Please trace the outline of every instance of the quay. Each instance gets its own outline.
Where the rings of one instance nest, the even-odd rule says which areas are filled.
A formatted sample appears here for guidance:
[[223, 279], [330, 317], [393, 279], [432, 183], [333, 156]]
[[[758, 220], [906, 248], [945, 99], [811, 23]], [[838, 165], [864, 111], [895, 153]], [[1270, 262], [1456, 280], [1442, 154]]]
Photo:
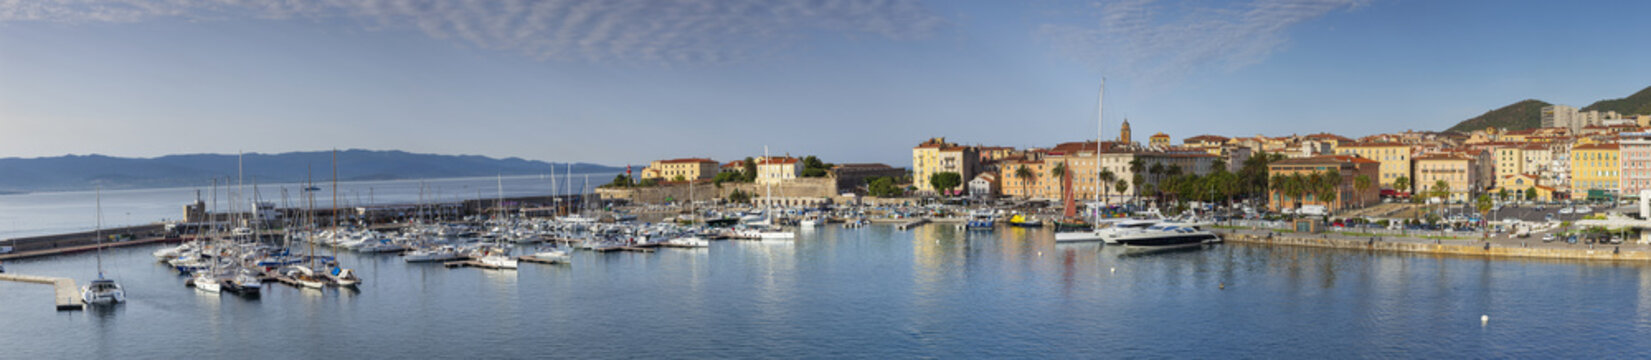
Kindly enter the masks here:
[[79, 295], [79, 291], [73, 279], [13, 274], [0, 274], [0, 281], [9, 281], [53, 285], [55, 293], [55, 302], [56, 310], [63, 311], [84, 310], [84, 305]]
[[18, 252], [0, 255], [0, 261], [25, 258], [60, 255], [80, 252], [93, 251], [102, 248], [108, 248], [144, 245], [158, 243], [173, 243], [185, 241], [185, 238], [172, 238], [159, 237], [155, 238], [140, 239], [129, 241], [111, 242], [100, 244], [96, 244], [62, 247]]
[[1311, 247], [1459, 256], [1469, 256], [1493, 258], [1516, 258], [1607, 261], [1651, 262], [1651, 252], [1641, 245], [1601, 245], [1587, 248], [1527, 242], [1513, 243], [1506, 239], [1487, 242], [1478, 240], [1435, 240], [1401, 237], [1354, 237], [1330, 234], [1271, 233], [1264, 231], [1220, 231], [1226, 242], [1238, 244]]

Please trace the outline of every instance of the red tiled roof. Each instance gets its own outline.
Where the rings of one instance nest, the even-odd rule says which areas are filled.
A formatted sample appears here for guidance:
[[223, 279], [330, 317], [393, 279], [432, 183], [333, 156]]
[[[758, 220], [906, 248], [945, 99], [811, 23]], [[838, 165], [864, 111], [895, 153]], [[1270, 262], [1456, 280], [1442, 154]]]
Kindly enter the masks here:
[[1394, 142], [1350, 142], [1352, 143], [1342, 144], [1337, 147], [1343, 148], [1364, 147], [1392, 147], [1409, 146], [1405, 144]]
[[1229, 138], [1221, 136], [1215, 135], [1200, 135], [1184, 139], [1182, 143], [1207, 142], [1225, 142], [1229, 140]]
[[1618, 150], [1620, 146], [1616, 143], [1597, 143], [1595, 144], [1586, 144], [1574, 146], [1571, 150]]
[[799, 159], [792, 157], [768, 157], [766, 158], [758, 158], [757, 161], [759, 165], [777, 164], [781, 165], [798, 163]]
[[679, 159], [661, 160], [658, 162], [663, 163], [717, 163], [716, 161], [706, 158], [681, 158]]
[[1366, 164], [1378, 164], [1381, 162], [1355, 156], [1347, 155], [1322, 155], [1310, 157], [1287, 159], [1272, 163], [1273, 164], [1291, 165], [1294, 164], [1313, 164], [1336, 163], [1348, 162], [1357, 164], [1361, 163]]

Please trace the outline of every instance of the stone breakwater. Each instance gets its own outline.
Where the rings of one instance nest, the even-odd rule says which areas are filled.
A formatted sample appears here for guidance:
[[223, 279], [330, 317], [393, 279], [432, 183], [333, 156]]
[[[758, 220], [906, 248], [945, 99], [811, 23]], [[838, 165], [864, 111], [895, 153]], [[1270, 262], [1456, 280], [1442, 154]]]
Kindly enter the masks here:
[[1592, 249], [1580, 248], [1526, 247], [1492, 244], [1488, 247], [1482, 242], [1471, 245], [1441, 244], [1421, 239], [1390, 239], [1375, 241], [1368, 239], [1313, 238], [1287, 234], [1275, 234], [1271, 236], [1263, 234], [1223, 233], [1224, 240], [1232, 243], [1313, 247], [1448, 255], [1467, 256], [1502, 257], [1612, 261], [1651, 262], [1651, 253], [1643, 250], [1627, 250], [1615, 245], [1602, 245]]

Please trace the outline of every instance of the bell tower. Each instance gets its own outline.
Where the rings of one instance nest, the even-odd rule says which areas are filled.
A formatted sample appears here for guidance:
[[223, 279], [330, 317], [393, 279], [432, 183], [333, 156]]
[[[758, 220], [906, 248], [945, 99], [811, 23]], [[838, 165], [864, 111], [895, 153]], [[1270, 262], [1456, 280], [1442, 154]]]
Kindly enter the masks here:
[[1122, 144], [1126, 146], [1132, 144], [1132, 139], [1130, 126], [1127, 117], [1122, 123], [1119, 137], [1118, 141]]

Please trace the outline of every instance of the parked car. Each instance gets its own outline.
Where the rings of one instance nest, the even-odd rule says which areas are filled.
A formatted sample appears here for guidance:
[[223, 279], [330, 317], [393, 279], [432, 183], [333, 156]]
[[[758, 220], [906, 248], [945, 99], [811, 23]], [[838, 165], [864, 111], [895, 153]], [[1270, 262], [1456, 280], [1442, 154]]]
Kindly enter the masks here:
[[1553, 234], [1545, 234], [1542, 238], [1543, 243], [1544, 242], [1551, 242], [1555, 240], [1556, 236]]
[[1559, 209], [1558, 214], [1564, 215], [1568, 214], [1572, 214], [1576, 211], [1571, 207], [1566, 207]]
[[1592, 211], [1591, 207], [1585, 206], [1580, 206], [1575, 209], [1576, 214], [1577, 213], [1588, 213], [1592, 212]]

